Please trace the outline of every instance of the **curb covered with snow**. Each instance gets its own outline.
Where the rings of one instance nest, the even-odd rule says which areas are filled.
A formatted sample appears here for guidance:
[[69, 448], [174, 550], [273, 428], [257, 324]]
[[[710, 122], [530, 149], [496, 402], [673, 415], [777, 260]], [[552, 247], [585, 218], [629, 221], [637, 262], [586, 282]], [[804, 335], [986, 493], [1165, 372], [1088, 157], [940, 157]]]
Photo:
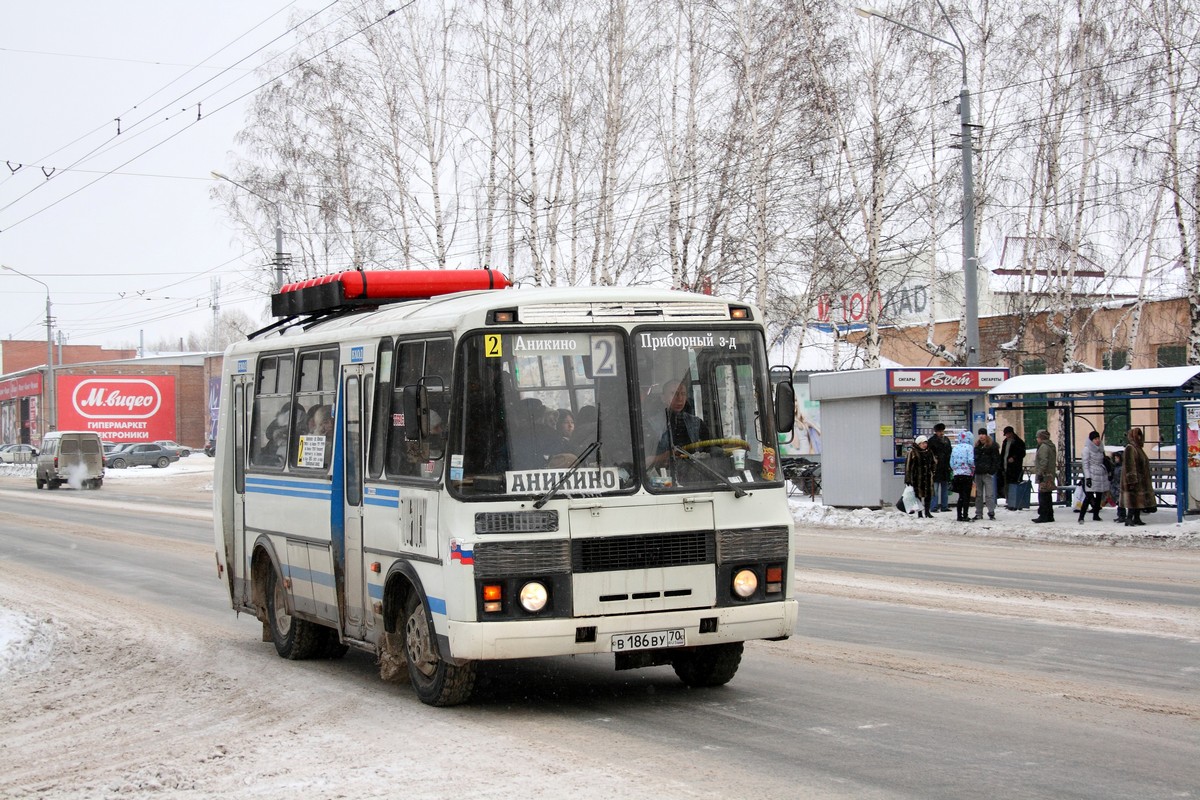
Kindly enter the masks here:
[[806, 527], [868, 529], [909, 533], [923, 533], [1081, 544], [1160, 546], [1184, 548], [1200, 548], [1200, 518], [1192, 517], [1178, 524], [1174, 509], [1163, 509], [1155, 513], [1143, 515], [1144, 527], [1130, 527], [1114, 522], [1115, 509], [1105, 508], [1098, 523], [1089, 516], [1083, 524], [1077, 523], [1077, 514], [1068, 508], [1056, 507], [1054, 523], [1032, 523], [1036, 510], [1009, 511], [1001, 505], [997, 507], [995, 520], [984, 519], [972, 522], [957, 522], [953, 510], [923, 519], [891, 509], [845, 509], [829, 507], [806, 499], [790, 498], [789, 503], [799, 532]]

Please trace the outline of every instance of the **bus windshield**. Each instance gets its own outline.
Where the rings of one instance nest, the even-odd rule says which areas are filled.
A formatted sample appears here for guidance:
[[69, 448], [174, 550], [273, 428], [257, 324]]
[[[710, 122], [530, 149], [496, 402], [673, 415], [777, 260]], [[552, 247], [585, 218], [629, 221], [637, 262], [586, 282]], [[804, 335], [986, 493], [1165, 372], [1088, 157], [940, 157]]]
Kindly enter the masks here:
[[731, 490], [740, 495], [745, 486], [777, 479], [769, 415], [765, 413], [765, 372], [761, 337], [751, 329], [709, 328], [702, 330], [639, 330], [631, 338], [637, 366], [631, 371], [626, 360], [626, 334], [620, 330], [489, 332], [472, 335], [463, 341], [449, 453], [449, 485], [462, 496], [545, 495], [581, 496], [633, 491], [640, 484], [652, 491]]
[[640, 400], [641, 427], [647, 486], [651, 491], [668, 491], [723, 484], [739, 493], [745, 485], [777, 480], [772, 418], [768, 412], [762, 339], [754, 330], [711, 327], [701, 329], [639, 330], [632, 335]]
[[[462, 345], [456, 422], [451, 432], [449, 483], [465, 497], [496, 494], [543, 495], [565, 480], [558, 491], [569, 496], [627, 491], [635, 489], [638, 480], [631, 429], [630, 396], [631, 381], [626, 365], [624, 335], [619, 330], [481, 333], [467, 338]], [[577, 465], [580, 456], [597, 441], [598, 445]]]

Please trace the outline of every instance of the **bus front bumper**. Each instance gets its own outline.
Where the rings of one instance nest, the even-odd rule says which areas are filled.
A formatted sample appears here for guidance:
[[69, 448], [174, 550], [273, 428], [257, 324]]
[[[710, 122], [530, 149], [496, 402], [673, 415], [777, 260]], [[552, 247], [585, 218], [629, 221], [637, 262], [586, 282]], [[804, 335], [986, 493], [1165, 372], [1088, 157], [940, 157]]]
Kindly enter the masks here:
[[722, 608], [696, 609], [618, 616], [483, 622], [448, 621], [446, 642], [454, 660], [495, 660], [614, 652], [614, 637], [636, 634], [683, 630], [686, 647], [765, 639], [786, 638], [794, 632], [798, 616], [798, 604], [795, 599], [783, 601]]

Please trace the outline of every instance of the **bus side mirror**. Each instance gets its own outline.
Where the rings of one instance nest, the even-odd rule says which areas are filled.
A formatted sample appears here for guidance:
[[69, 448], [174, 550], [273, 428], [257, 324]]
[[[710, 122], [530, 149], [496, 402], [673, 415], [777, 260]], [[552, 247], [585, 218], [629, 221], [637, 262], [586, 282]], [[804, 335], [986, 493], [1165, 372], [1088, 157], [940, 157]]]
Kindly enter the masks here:
[[789, 382], [776, 383], [774, 398], [774, 412], [776, 424], [776, 428], [779, 433], [788, 433], [793, 430], [795, 419], [795, 392], [793, 384]]
[[421, 436], [427, 447], [428, 459], [440, 460], [444, 454], [446, 437], [444, 425], [447, 406], [445, 387], [440, 377], [434, 376], [422, 377], [419, 387], [420, 427]]
[[403, 387], [404, 436], [407, 441], [417, 441], [420, 437], [420, 421], [421, 411], [419, 407], [419, 386], [414, 384]]

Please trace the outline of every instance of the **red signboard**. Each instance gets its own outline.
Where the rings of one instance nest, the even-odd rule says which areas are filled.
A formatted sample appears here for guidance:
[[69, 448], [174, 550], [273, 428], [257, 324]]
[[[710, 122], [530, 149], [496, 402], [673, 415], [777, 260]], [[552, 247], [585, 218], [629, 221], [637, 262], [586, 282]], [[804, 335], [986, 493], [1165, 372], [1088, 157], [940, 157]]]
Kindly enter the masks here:
[[888, 391], [894, 393], [978, 393], [987, 392], [1008, 378], [1008, 370], [1003, 368], [975, 368], [953, 369], [919, 368], [904, 369], [904, 368], [888, 370]]
[[111, 441], [152, 441], [176, 438], [175, 378], [171, 376], [90, 376], [57, 376], [58, 429], [63, 430], [92, 430]]
[[41, 394], [42, 386], [42, 377], [40, 373], [33, 373], [28, 375], [0, 382], [0, 400], [10, 400], [22, 397], [36, 396]]

